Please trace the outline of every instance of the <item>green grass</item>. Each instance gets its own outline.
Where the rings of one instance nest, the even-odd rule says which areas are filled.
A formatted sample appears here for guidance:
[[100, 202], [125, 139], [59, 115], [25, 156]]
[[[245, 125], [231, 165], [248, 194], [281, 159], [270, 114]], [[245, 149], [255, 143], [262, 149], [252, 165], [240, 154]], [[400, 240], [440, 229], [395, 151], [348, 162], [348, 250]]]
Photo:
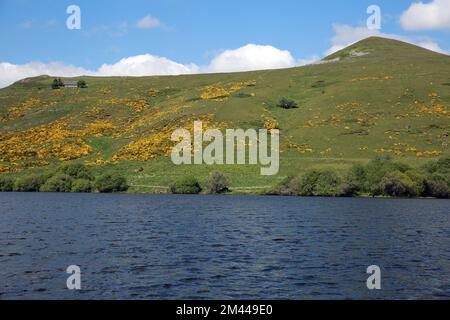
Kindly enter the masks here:
[[[146, 161], [124, 161], [92, 167], [98, 173], [116, 171], [126, 175], [131, 185], [131, 192], [163, 192], [171, 181], [186, 175], [194, 175], [203, 181], [212, 170], [219, 170], [228, 174], [234, 191], [242, 193], [256, 193], [276, 184], [286, 176], [298, 174], [312, 168], [327, 168], [343, 172], [355, 162], [366, 163], [384, 150], [402, 149], [401, 154], [384, 153], [417, 167], [431, 159], [417, 157], [417, 153], [435, 151], [448, 156], [448, 149], [444, 147], [450, 127], [449, 114], [435, 112], [431, 114], [420, 112], [423, 107], [442, 106], [447, 111], [450, 104], [450, 57], [397, 41], [378, 38], [369, 38], [324, 59], [325, 63], [290, 69], [239, 73], [132, 78], [118, 77], [101, 78], [85, 77], [70, 80], [85, 79], [90, 88], [81, 90], [71, 89], [51, 90], [52, 77], [39, 77], [25, 80], [0, 90], [0, 116], [6, 117], [0, 124], [0, 144], [13, 137], [17, 131], [43, 126], [63, 118], [74, 131], [97, 119], [112, 121], [120, 132], [130, 127], [130, 122], [142, 119], [130, 136], [87, 136], [82, 139], [93, 149], [89, 156], [76, 160], [81, 162], [99, 159], [109, 160], [126, 144], [141, 137], [171, 121], [174, 126], [184, 118], [210, 114], [214, 114], [214, 122], [223, 124], [228, 128], [261, 128], [263, 124], [262, 115], [270, 116], [278, 122], [281, 130], [281, 159], [279, 176], [261, 177], [258, 166], [174, 166], [168, 157], [162, 156]], [[199, 100], [203, 86], [224, 84], [255, 80], [257, 85], [241, 88], [224, 101]], [[137, 114], [125, 105], [107, 102], [113, 99], [146, 99], [149, 103], [149, 109]], [[7, 119], [12, 106], [18, 106], [31, 98], [39, 98], [40, 104], [23, 111], [17, 119]], [[56, 159], [46, 159], [50, 166], [26, 170], [12, 175], [21, 175], [36, 171], [52, 171], [60, 162]], [[298, 103], [299, 109], [284, 110], [275, 106], [283, 96]], [[190, 107], [156, 118], [151, 117], [156, 110], [165, 111], [176, 105], [185, 105]], [[103, 114], [89, 118], [83, 113], [95, 106], [103, 109]], [[288, 143], [298, 144], [313, 151], [303, 153], [287, 147]], [[160, 90], [157, 97], [150, 96], [149, 89]], [[2, 161], [1, 166], [12, 167], [12, 161]], [[415, 148], [417, 152], [405, 152], [406, 147]], [[437, 97], [431, 97], [430, 93], [436, 93]], [[20, 161], [36, 160], [32, 158]]]

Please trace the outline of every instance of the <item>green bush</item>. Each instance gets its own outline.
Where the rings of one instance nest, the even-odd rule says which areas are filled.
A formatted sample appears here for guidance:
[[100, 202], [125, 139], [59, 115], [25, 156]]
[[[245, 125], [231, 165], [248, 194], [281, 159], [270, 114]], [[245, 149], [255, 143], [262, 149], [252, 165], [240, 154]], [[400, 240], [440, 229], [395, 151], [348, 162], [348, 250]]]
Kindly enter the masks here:
[[187, 177], [178, 181], [171, 183], [170, 188], [171, 193], [176, 194], [197, 194], [201, 193], [202, 189], [198, 181], [193, 177]]
[[273, 195], [290, 196], [294, 196], [299, 194], [299, 187], [301, 180], [299, 177], [294, 176], [290, 176], [286, 178], [281, 182], [281, 183], [268, 193], [268, 194]]
[[314, 170], [308, 172], [302, 176], [300, 181], [298, 194], [301, 196], [336, 196], [340, 195], [340, 191], [341, 181], [340, 177], [334, 172], [330, 170], [322, 171], [318, 171]]
[[285, 109], [295, 109], [299, 107], [295, 101], [286, 99], [287, 98], [282, 98], [276, 106]]
[[394, 197], [415, 197], [420, 195], [420, 191], [417, 184], [406, 174], [399, 171], [392, 172], [387, 172], [381, 180], [379, 184], [378, 189], [381, 195], [389, 196]]
[[32, 174], [31, 175], [25, 176], [22, 177], [17, 180], [16, 181], [14, 185], [14, 191], [21, 192], [37, 192], [40, 190], [41, 186], [45, 183], [48, 178], [46, 175]]
[[341, 196], [342, 197], [351, 197], [356, 196], [360, 193], [360, 189], [361, 190], [359, 186], [355, 181], [348, 177], [346, 177], [342, 183], [340, 185], [337, 190], [337, 195]]
[[382, 190], [380, 190], [380, 185], [381, 181], [387, 173], [392, 172], [397, 172], [404, 173], [411, 169], [408, 165], [401, 163], [393, 161], [390, 156], [379, 156], [374, 159], [367, 164], [365, 168], [366, 173], [365, 182], [363, 187], [364, 191], [371, 193], [373, 195], [382, 195]]
[[336, 196], [351, 197], [364, 193], [368, 193], [374, 196], [407, 197], [416, 197], [423, 196], [439, 198], [448, 198], [450, 194], [450, 158], [442, 158], [436, 161], [430, 162], [420, 170], [412, 169], [406, 164], [394, 161], [388, 156], [380, 156], [369, 162], [366, 166], [359, 164], [353, 165], [343, 178], [333, 171], [322, 171], [312, 170], [299, 177], [288, 177], [267, 194], [276, 195], [327, 196]]
[[75, 179], [80, 179], [93, 180], [93, 176], [90, 171], [84, 164], [78, 163], [69, 163], [62, 166], [58, 169], [58, 172], [65, 174]]
[[303, 196], [314, 196], [315, 194], [315, 189], [320, 173], [320, 172], [314, 170], [308, 172], [301, 177], [298, 189], [298, 195]]
[[406, 172], [405, 173], [411, 180], [413, 184], [413, 194], [410, 196], [424, 196], [426, 192], [426, 175], [422, 172], [415, 170], [410, 170]]
[[88, 193], [92, 191], [92, 186], [90, 181], [85, 179], [78, 179], [73, 182], [71, 192], [78, 193]]
[[126, 178], [119, 175], [111, 174], [107, 174], [98, 178], [95, 182], [95, 189], [100, 192], [102, 193], [106, 193], [123, 192], [127, 191], [129, 187], [127, 183]]
[[9, 192], [13, 191], [14, 185], [14, 180], [8, 177], [0, 176], [0, 192]]
[[434, 174], [426, 178], [426, 180], [425, 195], [427, 196], [444, 199], [449, 198], [450, 194], [450, 185], [446, 177], [438, 174]]
[[52, 89], [61, 89], [59, 88], [64, 87], [64, 85], [63, 81], [59, 78], [55, 78], [52, 83]]
[[80, 88], [87, 88], [87, 84], [85, 80], [79, 80], [77, 83], [77, 87]]
[[210, 175], [207, 181], [206, 182], [206, 192], [209, 194], [222, 194], [228, 192], [229, 192], [229, 182], [227, 177], [222, 173], [218, 171], [213, 171]]
[[56, 174], [50, 178], [40, 187], [40, 191], [43, 192], [71, 192], [72, 188], [73, 179], [68, 175], [62, 174]]
[[347, 175], [346, 180], [357, 186], [358, 192], [366, 191], [364, 187], [367, 179], [367, 172], [366, 167], [360, 164], [356, 164], [351, 167], [351, 168], [348, 174]]

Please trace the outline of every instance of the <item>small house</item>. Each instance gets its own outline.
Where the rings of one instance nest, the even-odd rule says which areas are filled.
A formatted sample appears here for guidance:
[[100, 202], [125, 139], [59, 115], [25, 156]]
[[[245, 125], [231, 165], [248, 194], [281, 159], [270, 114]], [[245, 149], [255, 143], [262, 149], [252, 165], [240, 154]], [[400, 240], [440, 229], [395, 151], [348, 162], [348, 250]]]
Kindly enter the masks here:
[[73, 81], [65, 81], [63, 82], [64, 88], [78, 88], [78, 86], [77, 82]]

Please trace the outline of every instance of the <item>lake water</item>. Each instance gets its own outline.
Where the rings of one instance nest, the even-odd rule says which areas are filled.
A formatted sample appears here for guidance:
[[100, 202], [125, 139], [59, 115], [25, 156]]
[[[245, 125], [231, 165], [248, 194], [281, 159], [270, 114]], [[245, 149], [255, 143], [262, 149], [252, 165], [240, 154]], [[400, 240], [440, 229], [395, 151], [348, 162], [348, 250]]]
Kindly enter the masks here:
[[[178, 196], [71, 194], [30, 194], [2, 193], [0, 197], [0, 299], [305, 299], [450, 299], [450, 200], [402, 200], [258, 197], [232, 196]], [[382, 273], [382, 291], [369, 291], [366, 286], [366, 268], [371, 265], [379, 265]], [[81, 269], [82, 291], [69, 291], [66, 286], [68, 265], [78, 265]]]

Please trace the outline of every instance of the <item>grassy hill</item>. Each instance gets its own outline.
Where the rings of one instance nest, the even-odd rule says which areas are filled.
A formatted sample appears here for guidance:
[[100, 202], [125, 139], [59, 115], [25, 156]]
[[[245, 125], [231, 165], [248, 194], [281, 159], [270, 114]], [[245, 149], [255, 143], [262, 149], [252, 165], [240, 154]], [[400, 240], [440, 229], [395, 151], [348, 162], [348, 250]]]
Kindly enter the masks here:
[[[151, 192], [164, 191], [171, 181], [186, 175], [194, 175], [203, 180], [213, 170], [221, 170], [229, 175], [233, 189], [238, 192], [255, 192], [276, 184], [287, 176], [300, 173], [312, 168], [332, 168], [338, 171], [344, 170], [356, 162], [364, 163], [381, 154], [388, 155], [415, 166], [449, 153], [446, 147], [450, 125], [450, 57], [397, 41], [374, 37], [366, 39], [328, 57], [318, 64], [289, 69], [238, 73], [131, 78], [127, 77], [96, 78], [83, 76], [89, 87], [85, 89], [51, 89], [53, 78], [46, 76], [26, 79], [0, 90], [0, 173], [17, 176], [37, 172], [52, 171], [63, 162], [72, 161], [87, 163], [96, 173], [117, 171], [127, 176], [134, 192]], [[175, 128], [192, 127], [194, 120], [207, 121], [210, 127], [229, 128], [251, 128], [278, 127], [281, 131], [280, 175], [272, 177], [260, 177], [259, 166], [174, 166], [168, 156], [171, 147], [170, 136]], [[294, 100], [299, 104], [299, 109], [287, 110], [276, 107], [282, 97]]]

